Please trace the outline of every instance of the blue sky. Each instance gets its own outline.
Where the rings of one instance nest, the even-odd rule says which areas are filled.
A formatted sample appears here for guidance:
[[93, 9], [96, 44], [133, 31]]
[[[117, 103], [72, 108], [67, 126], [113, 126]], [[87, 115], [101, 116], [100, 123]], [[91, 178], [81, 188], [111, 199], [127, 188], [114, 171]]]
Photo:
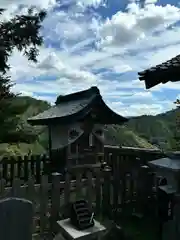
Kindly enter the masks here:
[[28, 7], [33, 4], [38, 9], [46, 8], [48, 15], [44, 22], [41, 32], [44, 37], [44, 44], [40, 49], [40, 53], [37, 64], [30, 63], [21, 53], [15, 51], [9, 61], [11, 68], [9, 73], [16, 84], [13, 88], [13, 91], [41, 99], [49, 101], [53, 103], [58, 95], [86, 89], [94, 85], [98, 86], [105, 101], [114, 111], [122, 115], [127, 116], [147, 114], [157, 114], [172, 109], [174, 106], [173, 102], [179, 95], [180, 83], [169, 83], [159, 85], [146, 91], [144, 83], [139, 81], [137, 72], [165, 61], [179, 54], [180, 50], [180, 2], [176, 0], [144, 0], [142, 4], [134, 0], [64, 0], [60, 1], [52, 0], [1, 0], [1, 6], [7, 9], [1, 18], [8, 19], [18, 13], [25, 13]]

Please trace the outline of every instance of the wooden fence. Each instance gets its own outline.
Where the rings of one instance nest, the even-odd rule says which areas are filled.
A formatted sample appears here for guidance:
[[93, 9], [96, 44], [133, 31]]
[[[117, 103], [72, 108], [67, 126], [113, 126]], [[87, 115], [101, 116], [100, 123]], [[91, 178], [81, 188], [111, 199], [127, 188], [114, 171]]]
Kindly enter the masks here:
[[[34, 156], [26, 156], [22, 157], [20, 156], [8, 158], [3, 158], [0, 162], [0, 176], [5, 179], [8, 186], [11, 186], [14, 178], [16, 177], [26, 182], [28, 180], [29, 176], [33, 176], [35, 180], [35, 183], [40, 183], [40, 179], [43, 174], [51, 175], [51, 162], [47, 155], [36, 155]], [[128, 166], [129, 169], [134, 168], [135, 165], [142, 165], [147, 164], [148, 161], [156, 159], [165, 156], [161, 151], [155, 150], [142, 149], [134, 148], [121, 148], [115, 147], [105, 146], [104, 159], [112, 168], [113, 162], [120, 158], [124, 158], [122, 164]], [[66, 162], [70, 160], [65, 161], [58, 157], [57, 155], [55, 161], [60, 162]], [[63, 173], [64, 167], [61, 169], [56, 169], [57, 172]]]
[[148, 149], [141, 148], [125, 147], [115, 147], [105, 146], [104, 151], [104, 155], [105, 161], [109, 161], [110, 166], [111, 164], [111, 160], [112, 158], [109, 158], [109, 155], [113, 155], [113, 161], [117, 158], [120, 157], [124, 157], [125, 160], [129, 162], [134, 162], [134, 164], [143, 165], [147, 164], [148, 162], [156, 159], [161, 158], [165, 156], [165, 153], [160, 150]]
[[[21, 179], [17, 178], [13, 179], [12, 187], [7, 187], [5, 178], [0, 180], [0, 198], [3, 198], [11, 196], [22, 197], [31, 200], [34, 204], [34, 233], [39, 233], [42, 235], [49, 231], [54, 232], [56, 228], [56, 220], [67, 217], [69, 215], [68, 210], [69, 203], [75, 200], [85, 197], [94, 208], [96, 216], [105, 216], [115, 220], [116, 221], [119, 216], [123, 216], [125, 214], [139, 213], [148, 214], [155, 214], [156, 206], [156, 201], [155, 197], [156, 193], [156, 182], [154, 177], [149, 168], [134, 166], [134, 168], [129, 169], [129, 164], [123, 164], [126, 162], [124, 157], [118, 157], [114, 162], [112, 158], [108, 160], [113, 162], [112, 169], [107, 167], [102, 168], [96, 164], [96, 167], [84, 166], [69, 168], [65, 175], [65, 181], [62, 181], [62, 177], [59, 173], [52, 176], [52, 183], [48, 183], [48, 175], [41, 175], [41, 184], [35, 184], [35, 181], [33, 177], [29, 177], [26, 185]], [[85, 174], [86, 178], [82, 178]]]
[[35, 156], [26, 156], [22, 157], [20, 156], [7, 158], [3, 158], [0, 162], [0, 175], [4, 180], [5, 178], [7, 186], [11, 186], [14, 178], [19, 178], [19, 179], [24, 181], [25, 182], [28, 180], [29, 176], [33, 176], [35, 180], [35, 183], [40, 183], [40, 181], [42, 174], [48, 174], [49, 168], [49, 157], [46, 155], [39, 155]]
[[[158, 183], [156, 176], [152, 171], [147, 165], [143, 165], [132, 162], [131, 163], [131, 159], [126, 159], [126, 156], [117, 157], [116, 161], [111, 160], [113, 161], [112, 168], [112, 173], [111, 173], [113, 177], [112, 181], [113, 195], [113, 207], [115, 214], [115, 218], [117, 212], [128, 214], [134, 213], [135, 214], [152, 215], [156, 214], [156, 195]], [[113, 154], [111, 157], [113, 158]]]
[[[34, 234], [40, 233], [42, 235], [50, 231], [52, 232], [56, 227], [56, 220], [68, 216], [68, 209], [69, 203], [78, 199], [84, 197], [88, 200], [89, 204], [94, 206], [96, 210], [96, 213], [100, 213], [101, 203], [101, 195], [102, 179], [100, 174], [101, 172], [99, 167], [93, 168], [79, 167], [81, 168], [73, 168], [68, 170], [65, 175], [65, 181], [61, 180], [61, 174], [54, 174], [52, 177], [52, 183], [48, 183], [48, 176], [46, 175], [41, 176], [41, 183], [36, 185], [33, 177], [30, 177], [25, 185], [19, 178], [14, 178], [13, 181], [12, 187], [7, 187], [5, 178], [0, 180], [0, 199], [8, 197], [18, 197], [27, 199], [33, 201], [34, 211]], [[84, 173], [88, 177], [85, 179], [81, 178]], [[76, 180], [71, 180], [72, 176], [76, 176]]]

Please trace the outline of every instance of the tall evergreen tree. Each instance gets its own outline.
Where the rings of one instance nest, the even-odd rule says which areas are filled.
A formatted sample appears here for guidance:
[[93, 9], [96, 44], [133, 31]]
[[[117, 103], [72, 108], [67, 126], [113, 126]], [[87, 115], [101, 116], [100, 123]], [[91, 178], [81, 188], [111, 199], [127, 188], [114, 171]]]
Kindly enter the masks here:
[[[12, 84], [10, 78], [7, 73], [10, 68], [8, 64], [8, 59], [12, 54], [14, 49], [21, 51], [30, 61], [37, 62], [37, 57], [39, 52], [38, 47], [42, 45], [43, 39], [40, 33], [40, 29], [43, 21], [46, 16], [46, 11], [35, 12], [31, 7], [25, 15], [18, 15], [14, 17], [8, 21], [4, 21], [0, 22], [0, 142], [18, 141], [18, 135], [17, 137], [18, 129], [18, 114], [24, 110], [21, 108], [13, 108], [13, 101], [16, 96], [11, 90]], [[0, 14], [4, 13], [4, 9], [0, 9]]]

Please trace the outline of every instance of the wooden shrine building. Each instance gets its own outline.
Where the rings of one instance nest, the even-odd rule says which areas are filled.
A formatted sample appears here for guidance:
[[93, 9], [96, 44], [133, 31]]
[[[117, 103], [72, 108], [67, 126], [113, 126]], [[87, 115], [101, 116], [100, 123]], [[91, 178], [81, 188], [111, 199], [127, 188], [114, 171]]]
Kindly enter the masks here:
[[[31, 125], [47, 125], [49, 132], [49, 152], [50, 158], [53, 163], [56, 169], [62, 167], [61, 163], [65, 160], [61, 158], [69, 159], [64, 165], [70, 164], [70, 158], [75, 164], [83, 163], [93, 163], [86, 157], [81, 157], [86, 155], [88, 153], [100, 153], [103, 157], [104, 147], [104, 125], [111, 124], [122, 124], [128, 120], [126, 118], [119, 115], [114, 112], [107, 106], [103, 100], [99, 90], [97, 87], [91, 87], [89, 89], [67, 95], [57, 97], [56, 104], [49, 109], [27, 120]], [[54, 153], [57, 152], [61, 153], [55, 161]], [[76, 160], [74, 160], [73, 156], [76, 156]]]
[[139, 77], [139, 80], [144, 81], [145, 81], [146, 90], [147, 89], [151, 88], [161, 83], [167, 83], [168, 81], [177, 82], [175, 81], [180, 81], [180, 55], [177, 56], [165, 62], [154, 67], [149, 68], [144, 71], [138, 73]]

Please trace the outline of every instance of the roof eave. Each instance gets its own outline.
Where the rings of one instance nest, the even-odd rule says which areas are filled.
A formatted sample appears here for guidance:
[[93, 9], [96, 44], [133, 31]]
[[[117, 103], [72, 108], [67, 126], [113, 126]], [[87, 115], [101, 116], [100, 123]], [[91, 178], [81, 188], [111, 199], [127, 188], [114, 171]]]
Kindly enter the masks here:
[[83, 117], [85, 117], [85, 113], [84, 113], [80, 111], [81, 112], [78, 112], [74, 114], [63, 117], [59, 117], [44, 119], [29, 119], [28, 122], [29, 123], [34, 126], [37, 125], [45, 125], [60, 124], [64, 125], [68, 124], [73, 123], [79, 120]]
[[109, 115], [108, 120], [100, 115], [98, 123], [105, 124], [116, 124], [121, 125], [126, 122], [128, 121], [128, 119], [124, 117], [119, 115], [112, 110], [107, 106], [103, 100], [101, 95], [99, 94], [93, 96], [91, 100], [87, 105], [86, 107], [85, 107], [81, 110], [80, 111], [73, 114], [62, 117], [58, 117], [46, 119], [35, 119], [31, 118], [26, 121], [32, 125], [46, 125], [57, 124], [61, 124], [65, 125], [66, 124], [70, 124], [75, 122], [80, 121], [88, 115], [91, 111], [92, 107], [97, 105], [97, 99], [101, 104], [105, 111], [105, 116]]
[[175, 82], [180, 81], [180, 55], [177, 56], [165, 62], [140, 72], [138, 72], [140, 82], [141, 81], [145, 81], [146, 89], [149, 89], [161, 83], [164, 84], [168, 82]]
[[73, 114], [61, 117], [57, 117], [44, 119], [35, 119], [31, 118], [26, 121], [32, 125], [51, 125], [52, 123], [55, 124], [68, 124], [76, 122], [80, 120], [85, 117], [85, 116], [89, 114], [91, 106], [94, 100], [97, 96], [95, 95], [87, 105], [87, 106], [82, 109], [79, 111]]
[[104, 124], [116, 124], [121, 125], [128, 121], [128, 119], [116, 113], [111, 109], [106, 104], [102, 98], [101, 96], [101, 103], [104, 108], [105, 108], [106, 114], [105, 113], [106, 117], [108, 114], [109, 118], [108, 116], [108, 121], [105, 121]]

